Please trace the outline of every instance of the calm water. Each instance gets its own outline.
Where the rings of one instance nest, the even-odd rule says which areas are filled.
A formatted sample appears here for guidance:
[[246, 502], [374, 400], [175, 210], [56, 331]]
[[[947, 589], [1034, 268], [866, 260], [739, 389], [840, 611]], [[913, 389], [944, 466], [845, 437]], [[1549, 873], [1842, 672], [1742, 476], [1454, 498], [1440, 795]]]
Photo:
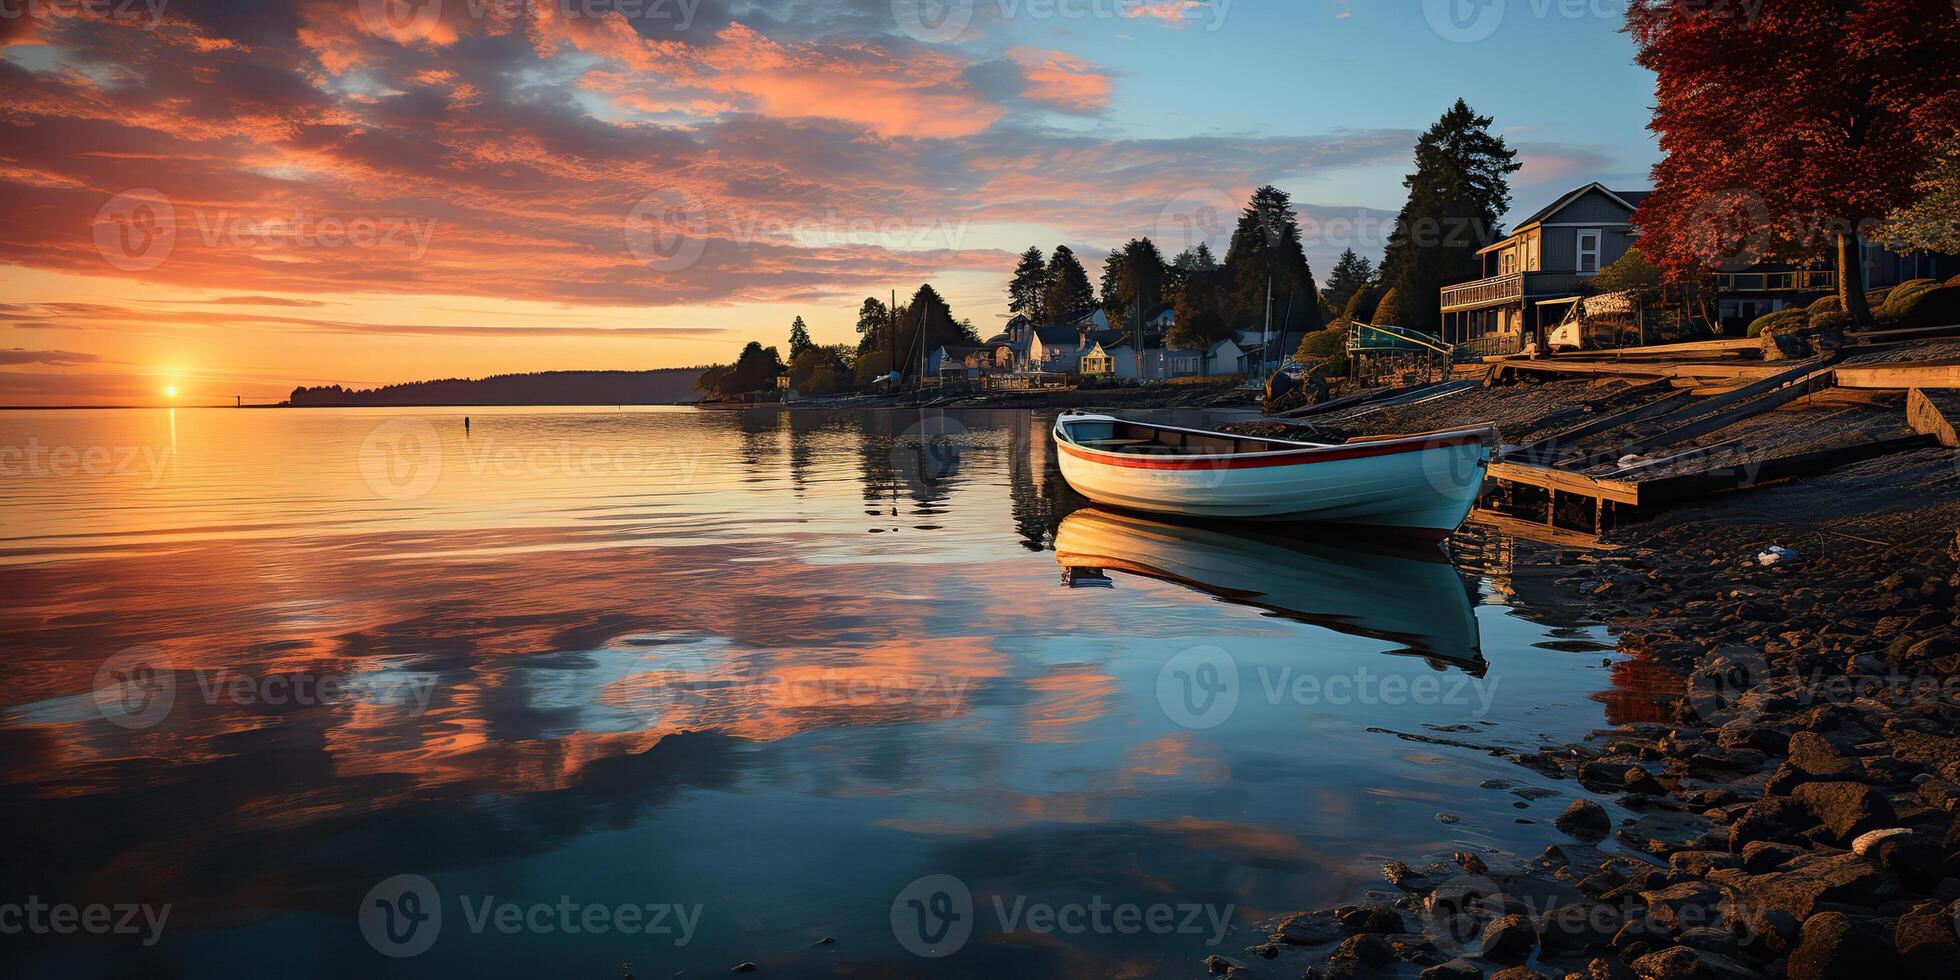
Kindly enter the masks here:
[[[1480, 541], [1481, 570], [1288, 536], [1174, 527], [1085, 509], [1058, 477], [1044, 419], [1028, 413], [766, 413], [483, 409], [461, 410], [0, 412], [1, 801], [14, 842], [0, 877], [0, 906], [77, 918], [0, 937], [14, 972], [28, 975], [657, 977], [718, 974], [749, 960], [769, 975], [1197, 976], [1207, 952], [1241, 955], [1262, 918], [1362, 895], [1384, 857], [1529, 850], [1574, 790], [1459, 743], [1532, 747], [1601, 725], [1612, 679], [1593, 643], [1605, 635], [1514, 604], [1501, 541]], [[1559, 793], [1530, 803], [1489, 778]]]

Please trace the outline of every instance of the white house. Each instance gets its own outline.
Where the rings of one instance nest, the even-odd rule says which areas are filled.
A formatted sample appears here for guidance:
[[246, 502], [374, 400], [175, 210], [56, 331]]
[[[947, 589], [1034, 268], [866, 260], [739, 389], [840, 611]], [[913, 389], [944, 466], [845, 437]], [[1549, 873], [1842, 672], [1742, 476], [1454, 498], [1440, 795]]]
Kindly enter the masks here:
[[1234, 339], [1228, 338], [1214, 343], [1206, 350], [1204, 373], [1213, 376], [1227, 376], [1245, 372], [1245, 351]]

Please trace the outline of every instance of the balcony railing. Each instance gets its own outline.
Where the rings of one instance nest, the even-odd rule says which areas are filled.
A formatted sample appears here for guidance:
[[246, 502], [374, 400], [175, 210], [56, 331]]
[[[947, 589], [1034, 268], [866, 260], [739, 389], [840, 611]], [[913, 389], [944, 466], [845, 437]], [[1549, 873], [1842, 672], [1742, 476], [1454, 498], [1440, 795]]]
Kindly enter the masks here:
[[1743, 273], [1725, 274], [1719, 277], [1721, 292], [1816, 291], [1830, 292], [1836, 289], [1836, 274], [1834, 270], [1804, 270], [1800, 271]]
[[1441, 292], [1441, 309], [1446, 312], [1484, 307], [1522, 300], [1527, 297], [1557, 296], [1571, 293], [1590, 276], [1577, 273], [1543, 272], [1527, 272], [1500, 276], [1444, 287]]

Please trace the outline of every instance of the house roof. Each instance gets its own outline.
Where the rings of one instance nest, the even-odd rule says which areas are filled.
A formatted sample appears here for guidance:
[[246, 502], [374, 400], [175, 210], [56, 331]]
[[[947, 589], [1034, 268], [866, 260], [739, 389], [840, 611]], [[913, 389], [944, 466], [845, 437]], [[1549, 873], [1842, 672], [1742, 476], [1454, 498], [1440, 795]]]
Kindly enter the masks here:
[[1629, 214], [1651, 195], [1652, 191], [1614, 191], [1595, 181], [1571, 191], [1517, 223], [1507, 235], [1490, 245], [1478, 250], [1479, 255], [1500, 249], [1525, 232], [1546, 220], [1587, 193], [1596, 190], [1627, 209]]
[[1529, 216], [1514, 226], [1511, 235], [1515, 235], [1524, 230], [1543, 221], [1589, 192], [1597, 190], [1625, 207], [1630, 213], [1651, 191], [1616, 192], [1595, 181], [1569, 192], [1550, 204]]
[[1081, 333], [1072, 324], [1062, 326], [1040, 327], [1033, 331], [1035, 337], [1039, 338], [1045, 346], [1074, 346], [1080, 341]]

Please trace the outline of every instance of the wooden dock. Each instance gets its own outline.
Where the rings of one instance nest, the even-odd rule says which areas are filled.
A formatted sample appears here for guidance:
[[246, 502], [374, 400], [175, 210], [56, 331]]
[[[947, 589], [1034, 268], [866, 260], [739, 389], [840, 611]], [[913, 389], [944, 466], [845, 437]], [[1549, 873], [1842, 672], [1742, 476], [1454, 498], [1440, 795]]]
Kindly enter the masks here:
[[[1913, 337], [1868, 334], [1865, 344], [1798, 361], [1744, 360], [1756, 340], [1730, 339], [1529, 360], [1512, 357], [1484, 359], [1488, 385], [1510, 384], [1535, 376], [1547, 379], [1591, 377], [1631, 382], [1645, 399], [1628, 408], [1622, 400], [1610, 412], [1602, 401], [1595, 417], [1525, 445], [1504, 447], [1490, 466], [1483, 508], [1494, 514], [1541, 525], [1550, 530], [1596, 534], [1658, 510], [1725, 492], [1767, 485], [1894, 453], [1935, 445], [1960, 446], [1960, 359], [1912, 360], [1910, 350], [1924, 331], [1911, 331]], [[1874, 411], [1896, 411], [1903, 395], [1906, 411], [1895, 434], [1852, 435], [1752, 452], [1743, 438], [1721, 438], [1733, 428], [1786, 408], [1832, 409], [1870, 420]]]

